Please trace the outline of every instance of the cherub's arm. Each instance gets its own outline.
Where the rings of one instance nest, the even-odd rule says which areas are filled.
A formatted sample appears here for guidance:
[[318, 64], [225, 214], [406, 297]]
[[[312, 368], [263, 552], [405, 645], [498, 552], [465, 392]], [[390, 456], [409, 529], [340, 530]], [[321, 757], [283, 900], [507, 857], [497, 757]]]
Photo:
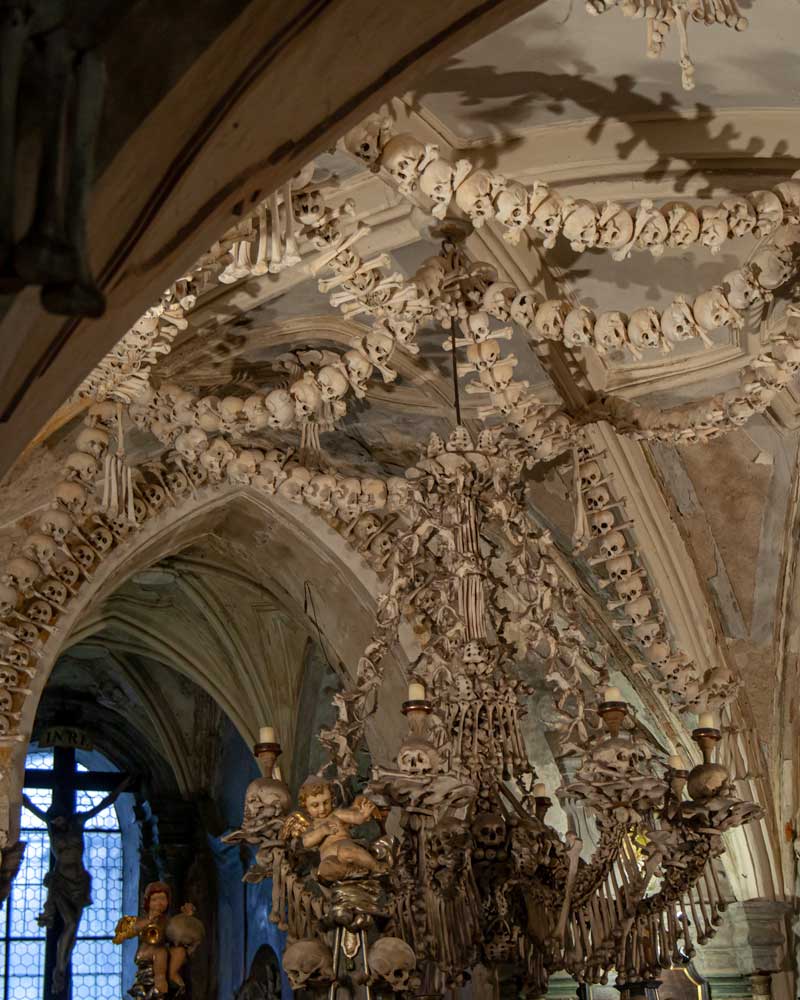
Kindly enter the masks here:
[[319, 820], [314, 824], [303, 834], [302, 839], [303, 846], [307, 848], [313, 848], [319, 846], [328, 836], [337, 831], [337, 824], [335, 820], [332, 822], [330, 817], [325, 819]]
[[376, 810], [375, 805], [370, 800], [363, 796], [358, 796], [350, 807], [339, 807], [333, 812], [337, 817], [348, 825], [360, 825], [369, 821], [373, 816]]

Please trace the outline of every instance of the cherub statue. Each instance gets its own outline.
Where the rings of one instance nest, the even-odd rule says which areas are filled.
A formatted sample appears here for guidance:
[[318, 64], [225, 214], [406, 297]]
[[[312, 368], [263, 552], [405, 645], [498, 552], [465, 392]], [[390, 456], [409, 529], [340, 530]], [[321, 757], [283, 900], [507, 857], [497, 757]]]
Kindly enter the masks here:
[[119, 944], [135, 936], [139, 937], [139, 946], [135, 958], [137, 969], [136, 981], [128, 994], [133, 997], [148, 1000], [170, 996], [177, 997], [184, 995], [185, 985], [181, 972], [187, 957], [193, 952], [204, 936], [203, 924], [194, 916], [195, 908], [191, 903], [184, 904], [179, 914], [169, 918], [168, 913], [171, 903], [171, 890], [165, 882], [154, 882], [146, 885], [143, 902], [144, 914], [138, 917], [124, 915], [116, 925], [113, 943]]
[[381, 818], [380, 807], [364, 796], [358, 796], [351, 806], [334, 807], [331, 783], [323, 777], [312, 776], [305, 781], [299, 792], [299, 800], [302, 811], [293, 812], [285, 822], [281, 833], [284, 838], [299, 837], [306, 849], [318, 848], [320, 856], [318, 875], [323, 880], [333, 882], [347, 878], [383, 873], [387, 865], [349, 837], [349, 828], [363, 824], [374, 818]]

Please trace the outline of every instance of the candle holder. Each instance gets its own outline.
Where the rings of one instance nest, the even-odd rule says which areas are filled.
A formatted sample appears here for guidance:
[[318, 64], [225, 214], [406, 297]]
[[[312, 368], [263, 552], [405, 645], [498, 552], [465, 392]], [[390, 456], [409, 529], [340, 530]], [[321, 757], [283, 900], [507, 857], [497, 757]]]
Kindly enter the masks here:
[[603, 701], [599, 705], [597, 710], [602, 719], [605, 726], [612, 738], [618, 738], [620, 729], [625, 718], [628, 713], [628, 706], [626, 701]]
[[283, 813], [287, 813], [291, 806], [291, 794], [287, 784], [274, 776], [274, 769], [278, 758], [283, 750], [279, 743], [258, 743], [254, 744], [253, 752], [261, 772], [262, 777], [251, 784], [250, 789], [256, 786], [264, 793], [268, 793], [274, 796], [281, 805]]
[[403, 703], [402, 710], [408, 721], [410, 732], [416, 737], [422, 739], [426, 738], [429, 724], [429, 717], [433, 710], [432, 702], [427, 699], [422, 699], [418, 700], [408, 700]]
[[548, 796], [537, 796], [534, 798], [535, 808], [535, 817], [544, 824], [546, 815], [552, 804], [552, 799]]
[[720, 729], [709, 727], [693, 729], [692, 736], [693, 740], [697, 743], [703, 755], [703, 763], [696, 766], [689, 772], [687, 784], [689, 795], [693, 801], [704, 802], [720, 794], [728, 782], [728, 773], [724, 766], [712, 760], [715, 746], [721, 739]]

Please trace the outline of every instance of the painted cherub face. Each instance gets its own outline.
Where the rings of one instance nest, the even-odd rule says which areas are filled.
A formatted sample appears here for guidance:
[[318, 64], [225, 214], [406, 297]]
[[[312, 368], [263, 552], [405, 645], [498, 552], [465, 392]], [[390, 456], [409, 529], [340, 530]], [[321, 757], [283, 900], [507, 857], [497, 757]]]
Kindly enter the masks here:
[[149, 901], [149, 911], [151, 915], [160, 915], [167, 911], [169, 903], [169, 901], [166, 893], [160, 892], [156, 892], [151, 895]]
[[331, 791], [327, 788], [308, 795], [305, 802], [306, 810], [313, 819], [324, 818], [331, 814], [332, 808]]

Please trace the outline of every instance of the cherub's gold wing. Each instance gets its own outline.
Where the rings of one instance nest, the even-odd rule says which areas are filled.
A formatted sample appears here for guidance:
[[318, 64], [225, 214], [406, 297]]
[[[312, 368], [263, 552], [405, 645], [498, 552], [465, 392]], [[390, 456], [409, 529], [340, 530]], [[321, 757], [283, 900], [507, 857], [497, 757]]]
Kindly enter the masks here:
[[280, 831], [280, 838], [284, 840], [294, 839], [301, 836], [307, 830], [310, 825], [310, 821], [306, 816], [299, 812], [292, 812], [285, 820]]
[[113, 940], [113, 944], [120, 944], [124, 941], [136, 935], [136, 928], [137, 918], [134, 916], [123, 916], [117, 923]]

